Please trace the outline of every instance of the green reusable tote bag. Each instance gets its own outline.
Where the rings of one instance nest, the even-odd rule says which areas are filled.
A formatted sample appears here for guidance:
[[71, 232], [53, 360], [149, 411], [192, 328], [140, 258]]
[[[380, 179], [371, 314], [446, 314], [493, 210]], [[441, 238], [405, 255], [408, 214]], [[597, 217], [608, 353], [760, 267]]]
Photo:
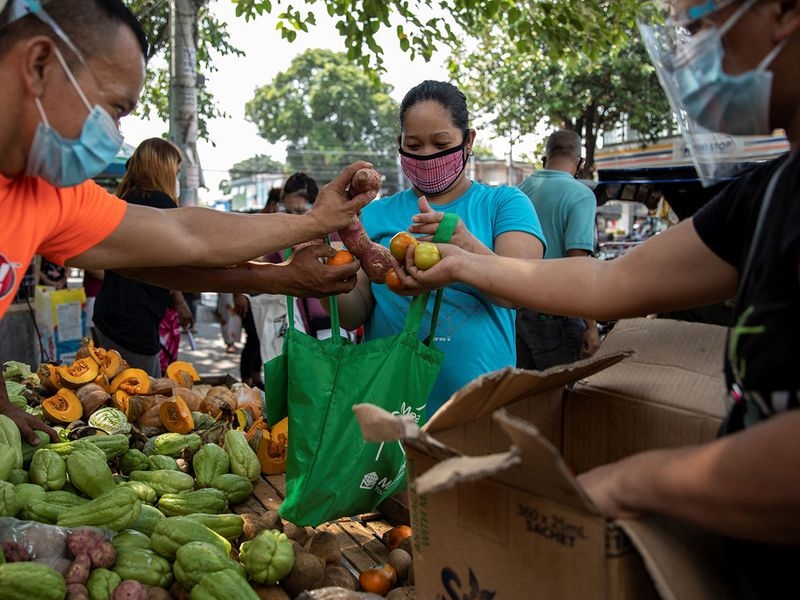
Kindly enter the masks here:
[[[406, 487], [405, 453], [401, 442], [369, 443], [364, 440], [352, 409], [353, 404], [369, 402], [393, 413], [413, 415], [421, 427], [425, 419], [427, 400], [444, 360], [444, 354], [432, 345], [443, 290], [436, 290], [429, 334], [423, 341], [418, 337], [431, 293], [423, 294], [413, 299], [402, 331], [395, 335], [355, 344], [341, 336], [336, 299], [331, 297], [331, 339], [319, 340], [295, 329], [291, 311], [282, 353], [264, 365], [268, 421], [273, 424], [288, 414], [289, 422], [286, 480], [286, 496], [279, 510], [281, 517], [299, 525], [315, 526], [327, 521], [371, 511], [385, 499]], [[447, 241], [457, 222], [448, 218], [437, 233], [436, 241]]]
[[[286, 496], [279, 510], [281, 517], [299, 525], [315, 526], [330, 520], [371, 511], [382, 501], [406, 486], [405, 454], [401, 442], [369, 443], [364, 440], [352, 409], [353, 404], [369, 402], [396, 414], [412, 414], [420, 424], [424, 421], [427, 398], [438, 375], [444, 354], [418, 337], [429, 293], [413, 299], [402, 333], [354, 345], [338, 334], [339, 325], [336, 311], [331, 310], [333, 337], [321, 341], [294, 329], [289, 329], [277, 378], [285, 373], [289, 436], [286, 477]], [[267, 363], [265, 387], [271, 390], [274, 378]], [[267, 414], [271, 420], [274, 410], [268, 400]]]

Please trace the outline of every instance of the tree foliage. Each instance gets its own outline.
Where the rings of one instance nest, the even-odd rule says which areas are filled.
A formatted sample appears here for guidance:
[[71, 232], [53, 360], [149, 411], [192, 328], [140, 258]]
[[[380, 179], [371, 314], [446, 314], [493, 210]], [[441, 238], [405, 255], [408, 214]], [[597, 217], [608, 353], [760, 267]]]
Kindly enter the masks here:
[[368, 158], [386, 177], [385, 188], [398, 189], [395, 163], [398, 129], [398, 104], [390, 97], [391, 87], [352, 63], [345, 54], [313, 48], [295, 57], [287, 70], [277, 75], [272, 81], [256, 90], [253, 98], [245, 105], [246, 118], [255, 123], [261, 136], [271, 143], [288, 142], [287, 161], [290, 170], [304, 171], [321, 183], [327, 182], [346, 164], [360, 158]]
[[234, 164], [229, 171], [229, 177], [233, 180], [257, 174], [266, 173], [283, 173], [287, 171], [283, 163], [277, 161], [266, 155], [259, 154]]
[[[551, 57], [568, 56], [574, 53], [595, 56], [621, 41], [621, 27], [633, 28], [636, 19], [649, 3], [636, 0], [530, 0], [521, 3], [514, 0], [343, 0], [304, 0], [305, 6], [324, 5], [329, 15], [335, 18], [337, 30], [345, 40], [348, 58], [364, 66], [381, 67], [383, 50], [374, 36], [382, 28], [393, 29], [398, 46], [413, 58], [430, 59], [438, 46], [457, 44], [464, 34], [480, 36], [495, 24], [504, 23], [520, 54], [530, 52], [544, 46]], [[292, 42], [300, 32], [306, 32], [317, 23], [313, 13], [300, 7], [298, 3], [283, 4], [280, 0], [233, 0], [238, 14], [249, 20], [278, 9], [278, 26], [283, 38]]]
[[513, 32], [496, 25], [472, 51], [460, 54], [458, 61], [451, 59], [451, 69], [470, 96], [481, 99], [476, 111], [490, 122], [497, 134], [513, 141], [543, 125], [573, 129], [583, 137], [586, 151], [585, 174], [591, 173], [598, 136], [624, 122], [647, 139], [654, 139], [668, 129], [671, 123], [668, 103], [649, 59], [635, 29], [624, 29], [621, 43], [596, 56], [576, 54], [569, 57], [552, 58], [544, 44], [534, 51], [519, 53]]
[[[147, 35], [149, 44], [147, 77], [137, 113], [144, 118], [156, 117], [166, 121], [169, 116], [169, 65], [170, 61], [169, 16], [169, 3], [165, 1], [143, 0], [124, 0], [130, 9], [137, 15]], [[242, 55], [241, 51], [231, 44], [227, 24], [215, 18], [204, 0], [196, 0], [199, 8], [197, 26], [197, 40], [198, 74], [216, 72], [213, 62], [213, 55]], [[198, 133], [201, 138], [208, 139], [207, 121], [225, 115], [214, 102], [214, 96], [205, 85], [204, 77], [198, 75]]]

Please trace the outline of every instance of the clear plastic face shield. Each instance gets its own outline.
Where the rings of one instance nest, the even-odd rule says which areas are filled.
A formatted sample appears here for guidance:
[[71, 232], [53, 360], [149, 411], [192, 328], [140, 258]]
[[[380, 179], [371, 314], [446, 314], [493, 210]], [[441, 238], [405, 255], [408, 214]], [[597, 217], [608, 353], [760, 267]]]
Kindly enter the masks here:
[[[670, 3], [660, 3], [663, 10], [652, 14], [638, 23], [641, 36], [675, 116], [685, 145], [685, 152], [691, 159], [704, 186], [709, 186], [736, 177], [753, 164], [745, 155], [746, 141], [752, 135], [769, 135], [769, 100], [773, 74], [766, 68], [783, 47], [777, 46], [756, 69], [735, 76], [725, 73], [722, 64], [724, 53], [723, 37], [753, 7], [757, 0], [738, 3], [734, 0], [706, 0], [679, 13], [667, 12]], [[712, 23], [709, 18], [722, 9], [734, 4], [740, 5], [723, 23]]]

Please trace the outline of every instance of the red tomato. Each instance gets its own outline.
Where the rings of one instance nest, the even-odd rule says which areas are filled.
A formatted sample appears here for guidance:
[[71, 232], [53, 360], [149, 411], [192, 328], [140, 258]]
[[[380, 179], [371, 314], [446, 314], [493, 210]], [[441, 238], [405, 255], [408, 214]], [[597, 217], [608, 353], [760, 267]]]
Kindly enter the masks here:
[[404, 284], [400, 280], [397, 274], [394, 269], [388, 269], [385, 274], [385, 281], [388, 287], [394, 291], [398, 291], [404, 289]]
[[331, 265], [342, 265], [352, 263], [354, 260], [353, 254], [346, 250], [342, 249], [336, 252], [333, 257], [329, 258], [326, 264]]
[[405, 231], [400, 231], [391, 238], [389, 246], [390, 251], [396, 260], [402, 263], [405, 259], [406, 254], [409, 246], [417, 246], [419, 242], [416, 237]]

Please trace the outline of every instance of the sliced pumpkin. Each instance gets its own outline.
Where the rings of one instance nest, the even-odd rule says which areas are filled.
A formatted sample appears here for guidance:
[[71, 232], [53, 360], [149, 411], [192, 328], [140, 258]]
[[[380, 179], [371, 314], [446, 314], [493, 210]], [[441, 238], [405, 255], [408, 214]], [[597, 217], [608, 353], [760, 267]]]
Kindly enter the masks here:
[[288, 443], [288, 418], [284, 418], [270, 428], [262, 419], [258, 419], [246, 434], [256, 446], [256, 451], [261, 467], [262, 474], [275, 475], [286, 472], [286, 466]]
[[58, 371], [59, 377], [63, 386], [73, 389], [80, 387], [80, 386], [94, 381], [99, 374], [99, 365], [91, 358], [87, 357], [74, 360], [70, 365], [62, 365], [58, 367]]
[[59, 390], [62, 386], [58, 370], [58, 366], [50, 363], [41, 363], [37, 371], [37, 374], [43, 387], [50, 392], [54, 393]]
[[111, 405], [121, 411], [127, 415], [129, 403], [130, 394], [125, 391], [121, 389], [118, 389], [113, 392], [112, 397]]
[[108, 350], [91, 346], [89, 350], [91, 356], [99, 365], [103, 374], [111, 380], [129, 366], [117, 350], [113, 349]]
[[149, 394], [151, 387], [151, 381], [149, 376], [144, 370], [136, 368], [127, 368], [117, 375], [112, 381], [110, 389], [112, 393], [118, 390], [122, 390], [131, 395]]
[[51, 421], [64, 424], [68, 424], [79, 419], [83, 416], [83, 407], [75, 392], [67, 388], [61, 388], [52, 396], [42, 401], [41, 406], [43, 414]]
[[191, 388], [193, 383], [200, 381], [200, 377], [193, 365], [191, 363], [184, 361], [174, 361], [167, 366], [166, 372], [166, 376], [180, 385], [187, 388]]
[[185, 401], [179, 397], [175, 396], [164, 401], [159, 408], [159, 417], [166, 431], [182, 434], [187, 434], [194, 430], [195, 426], [192, 414]]

